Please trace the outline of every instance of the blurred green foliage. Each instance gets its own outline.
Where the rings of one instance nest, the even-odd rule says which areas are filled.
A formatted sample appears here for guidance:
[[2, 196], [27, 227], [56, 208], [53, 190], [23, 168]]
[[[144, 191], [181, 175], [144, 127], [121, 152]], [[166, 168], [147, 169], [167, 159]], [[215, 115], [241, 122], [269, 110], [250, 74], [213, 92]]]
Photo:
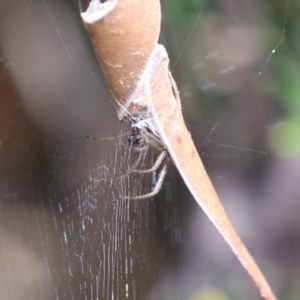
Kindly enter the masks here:
[[162, 0], [163, 11], [167, 11], [172, 20], [172, 23], [176, 26], [182, 26], [184, 27], [189, 26], [189, 22], [191, 21], [193, 22], [198, 16], [200, 12], [211, 7], [211, 2], [208, 6], [207, 4], [208, 0], [185, 0], [187, 1]]
[[274, 88], [276, 94], [286, 111], [286, 115], [273, 126], [270, 132], [270, 143], [272, 147], [276, 152], [276, 153], [282, 157], [290, 157], [300, 153], [300, 65], [294, 56], [287, 57], [286, 55], [281, 55], [277, 62], [278, 68], [279, 80], [276, 80], [276, 85]]
[[221, 291], [217, 289], [204, 289], [193, 294], [188, 300], [230, 300], [226, 295], [226, 294]]

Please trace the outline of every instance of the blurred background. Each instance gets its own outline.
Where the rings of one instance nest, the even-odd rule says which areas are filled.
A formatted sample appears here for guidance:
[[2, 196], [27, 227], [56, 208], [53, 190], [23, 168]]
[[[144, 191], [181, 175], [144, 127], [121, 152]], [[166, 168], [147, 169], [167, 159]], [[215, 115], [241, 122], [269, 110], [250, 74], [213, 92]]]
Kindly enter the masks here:
[[[128, 128], [118, 121], [115, 102], [106, 84], [80, 17], [80, 11], [86, 9], [88, 3], [66, 0], [0, 0], [0, 298], [9, 300], [28, 299], [104, 299], [195, 300], [260, 299], [252, 282], [223, 239], [194, 201], [171, 163], [163, 188], [156, 197], [139, 201], [127, 201], [121, 199], [132, 187], [141, 194], [149, 188], [149, 179], [132, 176], [115, 182], [112, 178], [124, 173], [131, 164], [127, 141]], [[285, 1], [207, 0], [162, 0], [162, 30], [160, 42], [166, 46], [171, 60], [170, 67], [179, 88], [186, 122], [207, 170], [236, 229], [263, 271], [279, 299], [300, 299], [300, 105], [299, 18], [300, 2]], [[87, 140], [86, 135], [117, 138], [109, 140]], [[149, 165], [157, 153], [149, 151]]]

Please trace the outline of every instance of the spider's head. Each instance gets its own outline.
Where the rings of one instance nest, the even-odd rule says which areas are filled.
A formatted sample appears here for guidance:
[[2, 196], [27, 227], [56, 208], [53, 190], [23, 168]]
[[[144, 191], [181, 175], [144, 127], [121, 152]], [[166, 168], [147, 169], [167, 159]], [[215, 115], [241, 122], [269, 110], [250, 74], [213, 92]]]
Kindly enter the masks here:
[[129, 136], [128, 137], [128, 143], [131, 147], [131, 145], [136, 145], [140, 144], [141, 138], [141, 136], [138, 128], [134, 127], [133, 127]]

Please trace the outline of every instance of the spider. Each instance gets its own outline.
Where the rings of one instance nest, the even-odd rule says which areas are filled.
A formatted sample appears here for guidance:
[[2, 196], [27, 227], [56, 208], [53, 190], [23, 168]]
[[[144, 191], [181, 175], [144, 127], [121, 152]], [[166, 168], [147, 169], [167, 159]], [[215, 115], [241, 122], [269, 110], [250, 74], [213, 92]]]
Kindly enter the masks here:
[[[119, 180], [126, 177], [132, 173], [147, 174], [152, 173], [158, 170], [162, 166], [157, 179], [153, 186], [151, 191], [145, 194], [133, 196], [125, 196], [124, 199], [137, 200], [141, 200], [150, 198], [154, 196], [159, 192], [161, 188], [166, 174], [167, 166], [169, 159], [168, 153], [167, 151], [158, 137], [156, 137], [150, 129], [146, 127], [138, 128], [135, 121], [129, 120], [133, 123], [130, 133], [128, 137], [127, 142], [130, 147], [135, 147], [134, 149], [141, 152], [146, 152], [150, 146], [161, 150], [161, 153], [159, 154], [151, 168], [147, 169], [140, 170], [136, 168], [140, 162], [142, 156], [141, 154], [134, 164], [132, 168], [126, 173], [120, 176], [114, 178], [114, 180]], [[112, 140], [124, 136], [123, 134], [116, 137], [101, 138], [101, 140]], [[99, 138], [92, 136], [85, 136], [89, 139], [95, 140]], [[95, 179], [96, 183], [97, 182], [102, 180]]]
[[[162, 164], [162, 167], [157, 180], [154, 185], [151, 191], [145, 194], [133, 196], [125, 196], [124, 199], [139, 200], [150, 198], [154, 196], [159, 192], [161, 188], [166, 174], [167, 164], [169, 159], [167, 151], [163, 146], [159, 139], [153, 134], [149, 128], [140, 128], [136, 127], [133, 122], [133, 126], [130, 133], [128, 137], [128, 146], [133, 146], [135, 145], [140, 147], [135, 149], [139, 151], [147, 151], [150, 146], [155, 147], [162, 150], [154, 163], [151, 168], [142, 170], [137, 169], [133, 168], [126, 174], [127, 177], [130, 173], [134, 173], [145, 174], [152, 173], [158, 170]], [[136, 164], [137, 166], [139, 159]]]

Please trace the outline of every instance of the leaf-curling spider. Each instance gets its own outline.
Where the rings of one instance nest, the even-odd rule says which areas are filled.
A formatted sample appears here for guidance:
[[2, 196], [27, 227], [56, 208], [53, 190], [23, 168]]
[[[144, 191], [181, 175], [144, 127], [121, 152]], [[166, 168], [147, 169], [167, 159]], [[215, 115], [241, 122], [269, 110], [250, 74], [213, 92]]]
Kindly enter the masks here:
[[[158, 177], [152, 188], [150, 192], [145, 194], [132, 196], [124, 196], [123, 199], [137, 200], [141, 200], [150, 198], [158, 194], [163, 184], [166, 175], [167, 169], [167, 165], [169, 160], [169, 156], [166, 148], [161, 141], [148, 127], [144, 126], [139, 126], [140, 122], [137, 122], [135, 118], [130, 118], [125, 115], [121, 121], [125, 120], [133, 122], [130, 133], [128, 136], [127, 142], [130, 147], [135, 147], [134, 149], [140, 152], [145, 152], [151, 147], [157, 149], [161, 151], [151, 168], [145, 169], [140, 170], [136, 168], [140, 162], [142, 155], [139, 156], [133, 166], [129, 171], [124, 174], [114, 178], [113, 181], [119, 180], [126, 177], [132, 173], [144, 174], [148, 174], [157, 171], [161, 167]], [[93, 136], [86, 136], [86, 138], [93, 140], [99, 139], [104, 140], [111, 140], [125, 136], [123, 134], [116, 137], [100, 138]], [[95, 182], [103, 181], [100, 179], [94, 179]]]
[[132, 122], [132, 128], [129, 136], [128, 137], [128, 146], [133, 146], [135, 145], [139, 146], [138, 151], [147, 151], [151, 146], [160, 150], [161, 152], [154, 163], [151, 168], [140, 170], [133, 168], [125, 175], [129, 175], [131, 173], [148, 174], [156, 171], [162, 166], [158, 176], [157, 180], [149, 193], [133, 196], [125, 196], [124, 199], [137, 200], [141, 200], [150, 198], [156, 195], [160, 190], [164, 181], [165, 175], [166, 175], [167, 165], [169, 159], [167, 151], [158, 137], [154, 135], [152, 131], [147, 127], [143, 127], [139, 128], [135, 122], [131, 120]]

